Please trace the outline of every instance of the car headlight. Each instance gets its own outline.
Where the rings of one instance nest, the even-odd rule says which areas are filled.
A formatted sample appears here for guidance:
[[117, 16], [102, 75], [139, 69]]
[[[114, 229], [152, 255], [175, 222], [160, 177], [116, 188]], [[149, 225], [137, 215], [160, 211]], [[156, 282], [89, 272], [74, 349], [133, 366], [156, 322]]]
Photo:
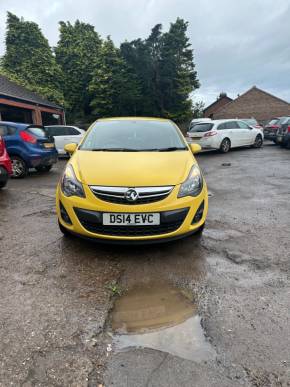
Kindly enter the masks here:
[[61, 184], [61, 188], [64, 195], [69, 197], [72, 196], [76, 196], [84, 198], [85, 197], [85, 193], [82, 185], [80, 181], [78, 181], [76, 177], [72, 166], [68, 165], [65, 170], [62, 179]]
[[184, 183], [182, 183], [179, 190], [178, 197], [179, 198], [187, 196], [195, 196], [199, 195], [202, 190], [203, 186], [203, 179], [199, 168], [197, 165], [193, 165], [188, 177]]

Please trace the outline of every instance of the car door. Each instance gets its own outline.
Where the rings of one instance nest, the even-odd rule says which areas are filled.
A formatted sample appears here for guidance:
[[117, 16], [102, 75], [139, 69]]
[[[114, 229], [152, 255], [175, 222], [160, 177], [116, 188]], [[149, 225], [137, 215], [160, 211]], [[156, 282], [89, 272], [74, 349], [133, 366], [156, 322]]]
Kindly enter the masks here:
[[229, 138], [231, 142], [231, 147], [234, 147], [239, 146], [239, 136], [238, 129], [239, 129], [237, 124], [234, 120], [232, 121], [226, 121], [220, 124], [219, 124], [217, 128], [221, 139], [221, 141], [225, 138]]
[[239, 128], [240, 136], [240, 146], [252, 145], [254, 143], [255, 137], [256, 134], [254, 129], [245, 122], [243, 121], [237, 121], [237, 123], [240, 129]]

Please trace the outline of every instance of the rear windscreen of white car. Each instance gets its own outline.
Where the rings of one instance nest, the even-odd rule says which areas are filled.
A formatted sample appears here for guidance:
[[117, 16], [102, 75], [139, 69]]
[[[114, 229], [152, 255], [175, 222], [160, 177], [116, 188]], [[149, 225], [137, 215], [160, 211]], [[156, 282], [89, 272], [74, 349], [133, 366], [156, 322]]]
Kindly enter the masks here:
[[211, 123], [201, 123], [194, 125], [190, 130], [190, 132], [205, 132], [209, 131], [213, 128], [213, 124]]
[[47, 133], [51, 136], [67, 136], [80, 135], [79, 131], [76, 129], [72, 127], [55, 126], [53, 127], [46, 127], [46, 129]]

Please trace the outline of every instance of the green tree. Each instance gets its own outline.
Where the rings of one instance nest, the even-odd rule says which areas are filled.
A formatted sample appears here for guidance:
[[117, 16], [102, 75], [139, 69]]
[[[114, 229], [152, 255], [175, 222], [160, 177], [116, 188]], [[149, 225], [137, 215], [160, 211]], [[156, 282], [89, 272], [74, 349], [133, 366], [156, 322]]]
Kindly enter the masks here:
[[6, 51], [4, 56], [1, 61], [2, 72], [6, 74], [9, 78], [14, 80], [31, 90], [37, 92], [52, 101], [62, 104], [64, 104], [64, 98], [61, 90], [63, 81], [62, 76], [62, 72], [60, 68], [56, 63], [55, 58], [46, 38], [43, 35], [40, 29], [36, 23], [24, 21], [8, 11], [7, 22], [6, 41]]
[[184, 122], [191, 118], [193, 113], [193, 107], [191, 98], [191, 94], [199, 85], [195, 68], [193, 53], [189, 40], [186, 34], [188, 25], [184, 20], [178, 18], [175, 23], [172, 23], [168, 32], [162, 34], [162, 25], [158, 24], [153, 28], [149, 37], [144, 40], [139, 39], [131, 42], [126, 42], [121, 45], [121, 52], [123, 57], [126, 61], [133, 69], [141, 85], [141, 91], [142, 99], [140, 102], [140, 114], [168, 117], [178, 122]]
[[195, 68], [193, 53], [189, 39], [186, 34], [188, 25], [183, 19], [178, 18], [175, 23], [172, 23], [168, 32], [163, 35], [161, 52], [160, 67], [160, 82], [163, 114], [176, 121], [183, 122], [189, 119], [192, 115], [192, 100], [190, 96], [192, 92], [200, 86]]
[[102, 42], [100, 37], [92, 25], [81, 22], [77, 20], [74, 24], [62, 22], [60, 22], [60, 37], [55, 51], [57, 63], [61, 66], [63, 72], [64, 80], [63, 92], [68, 105], [68, 115], [71, 120], [81, 119], [91, 114], [90, 101], [90, 96], [88, 90], [89, 85], [92, 79], [92, 75], [97, 63]]
[[136, 115], [137, 113], [138, 102], [140, 98], [140, 92], [138, 83], [135, 75], [131, 68], [126, 63], [120, 54], [120, 50], [115, 47], [109, 36], [105, 42], [104, 40], [93, 74], [93, 78], [90, 84], [89, 89], [92, 100], [91, 103], [92, 112], [98, 117], [118, 116], [127, 115]]

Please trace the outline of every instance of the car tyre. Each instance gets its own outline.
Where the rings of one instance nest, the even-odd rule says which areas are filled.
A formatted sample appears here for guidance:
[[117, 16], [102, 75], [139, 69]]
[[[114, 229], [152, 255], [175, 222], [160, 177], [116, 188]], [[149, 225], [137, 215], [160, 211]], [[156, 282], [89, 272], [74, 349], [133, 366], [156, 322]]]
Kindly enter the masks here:
[[290, 149], [290, 139], [287, 140], [289, 141], [287, 141], [285, 147], [287, 148], [285, 149]]
[[12, 178], [23, 178], [27, 175], [28, 171], [28, 168], [25, 162], [22, 158], [18, 156], [12, 155], [10, 157], [12, 165]]
[[52, 165], [49, 165], [45, 166], [40, 166], [34, 168], [39, 172], [48, 172], [52, 169]]
[[230, 152], [229, 151], [231, 147], [231, 143], [229, 138], [224, 138], [222, 142], [221, 141], [220, 150], [223, 154], [224, 153]]
[[255, 139], [255, 141], [253, 145], [254, 148], [261, 148], [263, 144], [263, 139], [261, 135], [259, 134], [258, 134]]
[[64, 236], [68, 238], [71, 238], [72, 236], [72, 234], [58, 221], [59, 228], [63, 235]]

